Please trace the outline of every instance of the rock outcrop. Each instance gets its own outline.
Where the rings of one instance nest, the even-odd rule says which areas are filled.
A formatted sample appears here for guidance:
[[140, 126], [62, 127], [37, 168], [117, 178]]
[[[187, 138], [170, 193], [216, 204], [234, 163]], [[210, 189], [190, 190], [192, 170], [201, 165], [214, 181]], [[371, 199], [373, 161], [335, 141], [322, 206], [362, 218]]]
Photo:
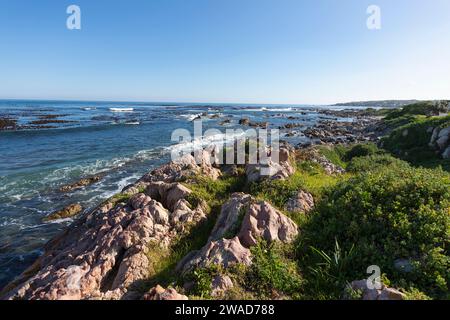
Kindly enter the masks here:
[[59, 191], [65, 193], [72, 192], [74, 191], [90, 185], [99, 182], [102, 178], [102, 176], [98, 175], [88, 178], [84, 178], [72, 184], [60, 187]]
[[314, 199], [312, 195], [302, 190], [299, 190], [295, 195], [288, 200], [285, 206], [285, 208], [288, 212], [295, 213], [307, 213], [311, 211], [314, 207]]
[[241, 229], [238, 236], [241, 242], [244, 246], [249, 247], [256, 245], [258, 237], [270, 242], [279, 241], [286, 243], [292, 242], [298, 234], [298, 229], [295, 223], [290, 219], [274, 208], [268, 203], [264, 201], [260, 201], [251, 204], [247, 213], [243, 219]]
[[[152, 271], [148, 250], [155, 246], [161, 250], [167, 249], [177, 235], [191, 225], [204, 219], [205, 215], [201, 204], [192, 210], [184, 198], [190, 194], [190, 190], [178, 183], [152, 182], [141, 182], [129, 188], [117, 198], [126, 200], [117, 201], [113, 198], [94, 210], [87, 213], [61, 234], [46, 245], [45, 252], [30, 269], [5, 289], [2, 294], [2, 299], [42, 299], [46, 300], [85, 299], [125, 299], [135, 297], [134, 287], [149, 276]], [[146, 185], [146, 193], [138, 193]]]
[[406, 296], [403, 293], [396, 289], [387, 287], [382, 284], [380, 289], [372, 289], [368, 287], [367, 280], [362, 280], [352, 281], [348, 288], [361, 294], [361, 299], [364, 300], [404, 300]]
[[217, 298], [219, 298], [223, 296], [226, 292], [234, 287], [233, 281], [232, 280], [229, 276], [223, 275], [218, 275], [214, 277], [214, 278], [211, 285], [211, 296]]
[[222, 238], [226, 235], [231, 233], [236, 236], [241, 227], [242, 220], [244, 216], [248, 211], [252, 198], [251, 196], [243, 193], [234, 193], [226, 203], [222, 205], [221, 212], [211, 233], [209, 240], [214, 241], [218, 240]]
[[48, 222], [61, 219], [70, 218], [71, 218], [77, 215], [82, 212], [83, 209], [80, 204], [73, 204], [51, 214], [43, 219], [44, 222]]
[[202, 268], [214, 265], [219, 265], [226, 268], [233, 264], [237, 264], [251, 265], [251, 255], [250, 250], [242, 245], [238, 237], [235, 237], [231, 239], [223, 239], [216, 241], [211, 241], [199, 251], [191, 253], [178, 264], [177, 269], [182, 271], [182, 273], [186, 273], [196, 268]]
[[251, 254], [249, 249], [256, 244], [259, 238], [263, 239], [269, 242], [278, 241], [286, 243], [292, 242], [298, 234], [298, 229], [296, 225], [293, 221], [271, 206], [268, 202], [262, 201], [257, 201], [250, 196], [242, 193], [235, 193], [231, 197], [223, 206], [214, 228], [207, 244], [199, 251], [189, 253], [177, 266], [177, 270], [183, 273], [189, 272], [198, 267], [206, 267], [212, 265], [220, 265], [226, 268], [233, 263], [239, 263], [247, 265], [251, 265]]
[[307, 148], [309, 149], [302, 150], [299, 155], [300, 158], [304, 160], [310, 161], [319, 165], [323, 168], [326, 174], [330, 175], [334, 175], [341, 174], [345, 173], [345, 170], [341, 167], [334, 164], [328, 159], [324, 156], [319, 153], [316, 149], [312, 148]]
[[159, 285], [149, 290], [150, 291], [142, 297], [142, 300], [164, 300], [168, 301], [172, 300], [177, 301], [188, 300], [188, 297], [184, 295], [179, 294], [176, 290], [172, 288], [169, 288], [165, 289]]
[[281, 145], [279, 151], [279, 157], [278, 161], [274, 161], [269, 151], [268, 156], [266, 163], [252, 164], [246, 164], [245, 171], [247, 176], [247, 180], [249, 183], [256, 182], [266, 179], [275, 180], [283, 180], [287, 178], [293, 174], [295, 170], [290, 161], [291, 155], [293, 154], [293, 150], [290, 146], [286, 145]]
[[160, 181], [168, 183], [177, 182], [189, 179], [191, 177], [200, 174], [205, 175], [215, 180], [221, 175], [221, 171], [213, 166], [211, 161], [214, 157], [214, 150], [206, 151], [208, 150], [203, 150], [193, 155], [191, 154], [182, 156], [178, 159], [156, 169], [145, 175], [140, 181], [147, 182], [155, 182]]
[[450, 127], [440, 128], [441, 127], [437, 127], [435, 128], [430, 128], [432, 131], [432, 135], [429, 144], [430, 147], [436, 150], [437, 153], [442, 156], [442, 158], [446, 159], [450, 159]]

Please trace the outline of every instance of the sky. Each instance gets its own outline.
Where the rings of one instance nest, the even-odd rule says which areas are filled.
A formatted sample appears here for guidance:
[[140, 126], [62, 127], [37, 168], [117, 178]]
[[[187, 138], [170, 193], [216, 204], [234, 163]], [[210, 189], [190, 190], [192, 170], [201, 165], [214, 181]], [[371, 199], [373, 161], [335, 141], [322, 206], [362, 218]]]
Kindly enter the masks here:
[[[324, 104], [351, 101], [394, 99], [450, 99], [450, 1], [446, 0], [205, 0], [39, 0], [0, 0], [0, 99], [97, 100], [293, 104]], [[70, 30], [66, 27], [67, 7], [74, 4], [81, 8], [81, 30]], [[368, 5], [377, 5], [381, 11], [381, 30], [371, 30], [366, 27]]]

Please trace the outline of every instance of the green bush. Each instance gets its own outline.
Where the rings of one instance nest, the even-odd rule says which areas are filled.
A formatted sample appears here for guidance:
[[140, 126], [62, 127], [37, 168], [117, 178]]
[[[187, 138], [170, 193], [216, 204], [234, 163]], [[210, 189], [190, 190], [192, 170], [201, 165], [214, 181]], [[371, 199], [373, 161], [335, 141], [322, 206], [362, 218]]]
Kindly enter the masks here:
[[246, 276], [246, 286], [263, 298], [270, 298], [274, 293], [287, 295], [294, 299], [300, 297], [300, 291], [302, 284], [302, 279], [298, 271], [298, 267], [294, 260], [289, 258], [288, 253], [291, 250], [278, 243], [273, 243], [269, 244], [262, 240], [258, 244], [251, 248], [253, 259], [253, 263], [248, 269]]
[[413, 115], [420, 115], [431, 116], [438, 115], [441, 113], [445, 113], [449, 112], [447, 106], [447, 102], [442, 103], [438, 103], [430, 101], [420, 102], [413, 104], [405, 106], [400, 109], [396, 109], [392, 111], [386, 116], [386, 120], [390, 120], [404, 116]]
[[[306, 270], [315, 263], [316, 255], [311, 251], [311, 247], [329, 254], [334, 251], [335, 241], [339, 242], [342, 252], [351, 252], [351, 261], [346, 263], [348, 267], [340, 271], [340, 276], [349, 281], [366, 278], [366, 268], [371, 265], [378, 265], [391, 281], [393, 286], [409, 289], [416, 288], [431, 297], [445, 297], [448, 293], [448, 286], [450, 282], [449, 232], [450, 228], [450, 176], [441, 170], [418, 169], [406, 166], [400, 168], [388, 167], [357, 175], [352, 179], [342, 182], [328, 192], [327, 198], [320, 203], [311, 217], [303, 227], [299, 244], [299, 261], [302, 265], [302, 269]], [[409, 259], [414, 268], [412, 272], [401, 272], [394, 267], [395, 259]]]
[[350, 161], [354, 158], [358, 157], [362, 157], [372, 155], [379, 153], [380, 153], [380, 151], [376, 145], [372, 143], [366, 143], [364, 144], [358, 144], [354, 146], [349, 150], [345, 153], [344, 160], [346, 161]]
[[347, 167], [347, 171], [355, 173], [362, 172], [373, 171], [381, 169], [385, 167], [391, 168], [395, 167], [398, 168], [402, 168], [409, 167], [408, 163], [404, 161], [387, 154], [377, 154], [364, 157], [357, 157], [351, 160], [351, 161]]

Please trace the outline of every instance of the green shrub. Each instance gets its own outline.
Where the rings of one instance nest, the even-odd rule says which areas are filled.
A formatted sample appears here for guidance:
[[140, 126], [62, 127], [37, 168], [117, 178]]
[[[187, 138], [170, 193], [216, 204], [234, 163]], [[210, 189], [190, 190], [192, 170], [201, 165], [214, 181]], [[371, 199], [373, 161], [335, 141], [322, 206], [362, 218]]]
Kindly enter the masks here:
[[447, 107], [447, 103], [438, 103], [431, 101], [424, 102], [420, 102], [413, 104], [405, 106], [400, 109], [396, 109], [390, 112], [386, 117], [387, 120], [398, 118], [403, 116], [414, 115], [418, 115], [433, 116], [438, 115], [441, 113], [445, 113], [449, 112]]
[[351, 161], [347, 167], [347, 171], [355, 173], [362, 172], [373, 171], [385, 168], [385, 167], [390, 168], [394, 167], [399, 168], [409, 167], [408, 163], [404, 161], [387, 154], [377, 154], [364, 157], [357, 157], [351, 160]]
[[273, 243], [269, 244], [261, 240], [257, 245], [251, 248], [253, 259], [252, 265], [248, 268], [246, 276], [246, 286], [251, 290], [257, 293], [260, 297], [267, 298], [271, 297], [274, 293], [287, 295], [294, 299], [299, 297], [302, 284], [302, 279], [298, 271], [298, 267], [294, 260], [289, 258], [288, 253], [290, 250], [279, 243]]
[[365, 143], [363, 144], [358, 144], [354, 146], [349, 150], [345, 153], [344, 160], [346, 161], [350, 161], [354, 158], [358, 157], [362, 157], [376, 154], [381, 152], [375, 144], [371, 143]]
[[[450, 277], [449, 269], [450, 261], [449, 253], [450, 207], [450, 176], [442, 170], [417, 169], [406, 166], [400, 168], [388, 167], [358, 175], [354, 178], [339, 184], [329, 191], [325, 200], [320, 203], [311, 217], [303, 227], [299, 244], [299, 260], [304, 270], [313, 265], [316, 258], [310, 250], [312, 246], [330, 255], [334, 251], [335, 239], [339, 242], [342, 252], [352, 252], [347, 268], [339, 272], [341, 276], [350, 281], [367, 277], [366, 268], [371, 265], [378, 265], [383, 273], [386, 273], [394, 286], [407, 289], [414, 287], [432, 297], [442, 297], [447, 294]], [[396, 270], [393, 263], [397, 259], [409, 259], [414, 267], [412, 272], [407, 273]]]

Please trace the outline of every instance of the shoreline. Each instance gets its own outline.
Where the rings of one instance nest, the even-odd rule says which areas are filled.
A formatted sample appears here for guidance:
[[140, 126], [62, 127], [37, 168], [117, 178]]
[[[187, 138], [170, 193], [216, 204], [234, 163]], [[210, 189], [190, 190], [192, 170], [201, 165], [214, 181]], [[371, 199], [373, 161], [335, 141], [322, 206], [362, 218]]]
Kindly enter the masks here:
[[[261, 175], [261, 166], [248, 164], [216, 166], [210, 162], [210, 153], [203, 151], [201, 163], [195, 162], [192, 156], [187, 156], [178, 161], [165, 164], [151, 171], [102, 204], [82, 214], [60, 234], [46, 244], [44, 254], [17, 279], [2, 289], [2, 299], [161, 299], [166, 296], [175, 299], [187, 299], [196, 289], [198, 279], [192, 283], [192, 271], [211, 268], [211, 263], [218, 263], [224, 272], [213, 271], [211, 298], [218, 298], [238, 294], [232, 289], [244, 285], [236, 283], [234, 265], [241, 265], [246, 269], [260, 259], [255, 251], [261, 244], [260, 239], [269, 243], [278, 243], [289, 248], [303, 231], [303, 219], [322, 199], [326, 190], [354, 176], [353, 169], [345, 169], [351, 160], [344, 154], [351, 154], [356, 149], [375, 154], [380, 153], [372, 143], [386, 144], [382, 137], [392, 131], [391, 137], [395, 137], [395, 130], [371, 111], [359, 111], [352, 122], [332, 120], [318, 121], [314, 132], [306, 132], [318, 143], [300, 144], [295, 148], [283, 142], [280, 163], [269, 163], [272, 175], [266, 178]], [[385, 286], [376, 296], [403, 299], [410, 293]], [[271, 184], [289, 186], [293, 183], [304, 185], [297, 195], [271, 189]], [[78, 189], [98, 181], [95, 176], [88, 180], [67, 185], [67, 189]], [[348, 116], [348, 110], [327, 112], [337, 117]], [[188, 249], [179, 249], [180, 239], [188, 239]], [[267, 294], [245, 288], [247, 295]], [[359, 279], [353, 278], [352, 286], [362, 288]], [[163, 280], [166, 271], [176, 282]], [[435, 135], [434, 141], [441, 136], [439, 129]], [[206, 191], [214, 185], [218, 190]], [[159, 269], [167, 263], [165, 271]], [[246, 213], [240, 216], [243, 207]]]

